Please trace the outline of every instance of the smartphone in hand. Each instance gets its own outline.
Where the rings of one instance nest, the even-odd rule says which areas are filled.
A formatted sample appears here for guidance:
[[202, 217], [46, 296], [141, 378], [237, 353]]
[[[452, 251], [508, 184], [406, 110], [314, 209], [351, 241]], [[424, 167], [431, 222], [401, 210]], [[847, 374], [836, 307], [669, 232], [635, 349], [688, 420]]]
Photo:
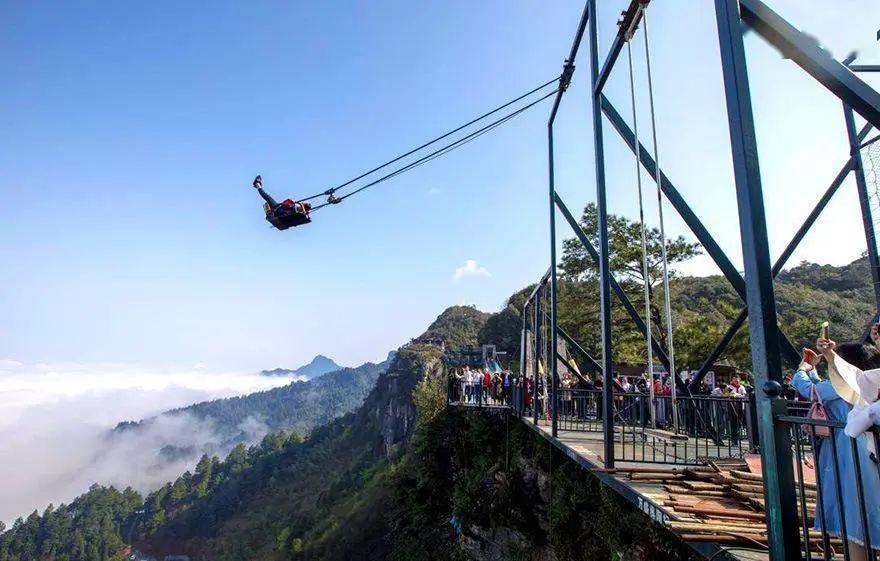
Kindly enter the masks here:
[[803, 348], [802, 362], [815, 366], [820, 360], [820, 356], [813, 350], [808, 348]]

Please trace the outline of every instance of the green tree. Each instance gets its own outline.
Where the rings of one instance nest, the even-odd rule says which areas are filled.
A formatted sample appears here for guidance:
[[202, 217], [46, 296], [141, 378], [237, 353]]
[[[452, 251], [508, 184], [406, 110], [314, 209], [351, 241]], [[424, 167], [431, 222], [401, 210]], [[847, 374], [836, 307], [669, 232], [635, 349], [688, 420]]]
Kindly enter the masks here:
[[290, 547], [291, 559], [295, 560], [300, 559], [303, 553], [303, 540], [300, 538], [294, 538], [291, 542]]
[[231, 450], [226, 459], [225, 463], [226, 469], [229, 474], [236, 474], [242, 471], [248, 467], [248, 457], [246, 447], [240, 443]]
[[187, 497], [188, 490], [184, 481], [183, 478], [178, 478], [173, 484], [171, 488], [170, 497], [171, 503], [175, 505], [179, 504]]
[[[654, 337], [666, 345], [666, 331], [659, 326], [665, 325], [662, 298], [662, 238], [657, 228], [646, 229], [646, 245], [648, 260], [648, 275], [646, 280], [643, 268], [640, 224], [627, 218], [613, 214], [608, 216], [609, 262], [612, 273], [638, 311], [644, 310], [644, 288], [646, 281], [651, 302], [651, 314]], [[564, 240], [559, 289], [559, 324], [580, 342], [594, 356], [600, 353], [599, 334], [596, 325], [599, 314], [598, 270], [591, 256], [577, 237]], [[615, 296], [612, 300], [615, 361], [645, 362], [646, 358], [644, 339]], [[666, 240], [670, 279], [674, 279], [677, 275], [673, 267], [700, 254], [700, 244], [689, 242], [681, 236]], [[598, 213], [595, 203], [590, 203], [585, 207], [580, 220], [580, 226], [594, 247], [598, 247]], [[673, 314], [673, 325], [679, 319]]]
[[[645, 282], [641, 242], [641, 231], [639, 223], [625, 217], [609, 214], [608, 220], [609, 263], [611, 270], [621, 284], [636, 283], [640, 288]], [[597, 278], [598, 270], [592, 258], [578, 238], [568, 238], [563, 243], [562, 272], [568, 280], [585, 280]], [[662, 239], [658, 228], [647, 228], [646, 233], [646, 245], [648, 260], [648, 285], [653, 289], [662, 281]], [[687, 242], [683, 236], [673, 239], [667, 239], [667, 262], [671, 265], [685, 261], [700, 254], [699, 244]], [[580, 226], [594, 246], [598, 249], [598, 212], [595, 203], [589, 203], [583, 211], [580, 222]], [[671, 276], [675, 276], [675, 271], [669, 271]]]
[[145, 525], [148, 531], [154, 531], [164, 524], [166, 516], [164, 502], [168, 492], [168, 486], [166, 485], [150, 495], [145, 508], [146, 519], [147, 521]]
[[205, 453], [196, 466], [194, 480], [194, 489], [193, 489], [195, 496], [201, 498], [206, 496], [211, 487], [211, 482], [214, 465], [209, 457]]

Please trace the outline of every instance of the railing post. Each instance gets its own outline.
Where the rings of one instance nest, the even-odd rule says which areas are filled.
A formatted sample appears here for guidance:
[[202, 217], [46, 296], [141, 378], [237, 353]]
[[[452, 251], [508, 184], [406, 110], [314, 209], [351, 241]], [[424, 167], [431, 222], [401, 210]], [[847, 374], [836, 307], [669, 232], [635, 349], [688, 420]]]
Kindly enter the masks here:
[[855, 123], [853, 110], [844, 103], [844, 114], [851, 155], [853, 159], [853, 166], [867, 246], [868, 257], [875, 301], [875, 313], [880, 313], [880, 258], [878, 252], [876, 236], [871, 211], [869, 198], [857, 132]]
[[599, 256], [600, 317], [602, 345], [603, 385], [603, 422], [604, 456], [605, 466], [610, 468], [614, 466], [614, 439], [612, 391], [613, 355], [611, 335], [611, 294], [609, 258], [607, 211], [604, 161], [603, 128], [601, 105], [601, 91], [599, 85], [598, 35], [596, 11], [596, 0], [589, 0], [590, 63], [591, 71], [591, 100], [594, 142], [595, 174], [597, 197]]
[[550, 252], [551, 260], [549, 281], [550, 285], [550, 341], [551, 349], [549, 355], [549, 368], [551, 388], [549, 393], [551, 406], [551, 434], [556, 438], [558, 431], [558, 414], [559, 402], [557, 392], [558, 385], [557, 348], [557, 277], [555, 211], [554, 147], [553, 142], [553, 127], [552, 122], [548, 126], [549, 193], [550, 227]]
[[748, 401], [747, 405], [748, 409], [748, 424], [749, 444], [751, 450], [758, 450], [760, 446], [760, 432], [758, 429], [758, 424], [757, 405], [756, 401], [757, 397], [757, 388], [748, 394]]
[[771, 561], [800, 561], [800, 545], [790, 435], [784, 424], [775, 422], [775, 416], [784, 415], [785, 401], [777, 398], [782, 382], [775, 300], [755, 132], [738, 0], [715, 0], [716, 13], [736, 189], [745, 275], [753, 371], [756, 387], [765, 390], [756, 396], [760, 437], [769, 549]]
[[525, 378], [526, 362], [527, 351], [526, 353], [526, 345], [528, 340], [527, 333], [527, 306], [524, 306], [522, 315], [523, 317], [523, 324], [521, 334], [521, 346], [519, 372], [516, 380], [512, 384], [512, 389], [514, 392], [514, 399], [512, 400], [518, 419], [522, 416], [523, 407], [521, 403], [523, 391], [517, 391], [517, 381], [522, 389]]
[[533, 422], [537, 427], [538, 421], [538, 390], [539, 370], [538, 366], [540, 357], [539, 352], [541, 345], [540, 317], [541, 311], [540, 295], [541, 290], [539, 285], [535, 298], [535, 317], [534, 347], [533, 360], [534, 364], [533, 371], [533, 390], [532, 394], [533, 400]]

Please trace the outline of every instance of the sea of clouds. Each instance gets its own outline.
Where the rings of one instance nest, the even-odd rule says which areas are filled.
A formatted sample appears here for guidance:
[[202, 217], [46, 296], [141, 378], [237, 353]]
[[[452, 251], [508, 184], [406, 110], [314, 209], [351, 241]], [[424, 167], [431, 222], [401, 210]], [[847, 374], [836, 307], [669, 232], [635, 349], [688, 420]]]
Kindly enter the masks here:
[[[291, 378], [263, 376], [257, 373], [215, 372], [201, 365], [183, 369], [149, 369], [123, 365], [25, 364], [12, 360], [0, 360], [0, 520], [8, 524], [18, 516], [26, 516], [35, 509], [41, 512], [50, 503], [68, 502], [94, 483], [130, 486], [142, 492], [152, 490], [192, 468], [197, 458], [188, 457], [172, 461], [157, 461], [159, 449], [165, 445], [185, 446], [197, 443], [224, 453], [222, 436], [215, 433], [211, 420], [198, 420], [188, 415], [159, 417], [144, 430], [109, 434], [119, 421], [144, 419], [166, 410], [202, 401], [265, 390], [292, 382]], [[252, 442], [262, 438], [267, 429], [257, 419], [249, 419], [240, 427]]]

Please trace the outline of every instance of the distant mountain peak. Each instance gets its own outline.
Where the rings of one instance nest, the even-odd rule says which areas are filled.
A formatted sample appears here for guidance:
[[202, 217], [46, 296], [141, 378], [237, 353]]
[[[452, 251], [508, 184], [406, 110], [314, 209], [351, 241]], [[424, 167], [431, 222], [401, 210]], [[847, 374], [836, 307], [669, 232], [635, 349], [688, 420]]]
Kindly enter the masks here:
[[324, 365], [328, 365], [333, 367], [337, 369], [342, 368], [330, 358], [326, 356], [321, 354], [317, 354], [311, 361], [308, 366]]
[[268, 376], [293, 376], [307, 379], [311, 379], [327, 373], [342, 369], [343, 367], [330, 358], [322, 354], [318, 354], [307, 364], [293, 370], [278, 368], [262, 371], [261, 374]]

